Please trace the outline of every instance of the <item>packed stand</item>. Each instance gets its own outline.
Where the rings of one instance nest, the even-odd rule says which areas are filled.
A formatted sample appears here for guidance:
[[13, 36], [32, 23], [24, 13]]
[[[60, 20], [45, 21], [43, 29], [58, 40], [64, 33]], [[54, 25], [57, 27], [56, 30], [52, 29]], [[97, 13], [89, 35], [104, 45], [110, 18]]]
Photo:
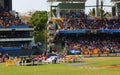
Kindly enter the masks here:
[[77, 13], [73, 12], [67, 13], [61, 11], [60, 15], [62, 16], [60, 17], [64, 19], [60, 21], [59, 22], [61, 29], [62, 30], [69, 30], [84, 29], [120, 29], [120, 20], [118, 19], [109, 19], [105, 18], [101, 19], [97, 18], [93, 19], [88, 19], [84, 13], [83, 12]]
[[113, 37], [107, 36], [106, 36], [102, 34], [100, 35], [102, 35], [104, 36], [99, 36], [95, 37], [97, 36], [92, 36], [88, 35], [86, 38], [81, 36], [77, 37], [69, 36], [68, 38], [68, 36], [63, 38], [62, 40], [64, 43], [65, 48], [67, 48], [67, 50], [71, 50], [72, 49], [76, 50], [80, 50], [81, 53], [88, 54], [92, 54], [107, 53], [120, 53], [120, 44], [119, 37], [117, 37], [115, 38], [113, 34], [113, 36], [111, 35]]
[[32, 25], [28, 24], [20, 19], [18, 12], [17, 12], [14, 14], [11, 13], [6, 11], [1, 11], [0, 14], [0, 28], [8, 28], [10, 26], [24, 26], [22, 25], [26, 26], [30, 25], [30, 26]]

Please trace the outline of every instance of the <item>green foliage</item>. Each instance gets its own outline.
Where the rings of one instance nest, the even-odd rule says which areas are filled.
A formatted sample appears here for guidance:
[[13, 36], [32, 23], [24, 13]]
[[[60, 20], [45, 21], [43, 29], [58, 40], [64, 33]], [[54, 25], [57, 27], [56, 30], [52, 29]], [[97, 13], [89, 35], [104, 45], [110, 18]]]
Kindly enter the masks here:
[[32, 23], [34, 25], [35, 29], [35, 31], [40, 31], [45, 29], [47, 22], [48, 18], [47, 11], [36, 11], [32, 16], [31, 21], [30, 19], [30, 23]]
[[[112, 13], [108, 12], [105, 12], [103, 9], [99, 8], [99, 17], [102, 18], [108, 17], [112, 17]], [[91, 9], [93, 10], [90, 10], [89, 14], [88, 15], [88, 16], [95, 17], [95, 8]]]
[[41, 42], [46, 43], [46, 30], [42, 30], [40, 31], [36, 31], [35, 36], [35, 42]]
[[[102, 18], [108, 17], [112, 17], [112, 13], [104, 11], [103, 6], [103, 1], [101, 1], [101, 5], [99, 9], [98, 8], [99, 17]], [[95, 16], [96, 11], [94, 7], [92, 10], [91, 9], [88, 15], [92, 17], [96, 17]]]
[[89, 16], [95, 17], [95, 9], [94, 7], [91, 11], [90, 9]]
[[33, 25], [35, 29], [34, 34], [35, 32], [35, 42], [40, 42], [40, 41], [45, 43], [46, 37], [46, 30], [47, 22], [48, 18], [47, 11], [37, 11], [32, 14], [32, 18], [30, 19], [30, 23], [33, 24]]

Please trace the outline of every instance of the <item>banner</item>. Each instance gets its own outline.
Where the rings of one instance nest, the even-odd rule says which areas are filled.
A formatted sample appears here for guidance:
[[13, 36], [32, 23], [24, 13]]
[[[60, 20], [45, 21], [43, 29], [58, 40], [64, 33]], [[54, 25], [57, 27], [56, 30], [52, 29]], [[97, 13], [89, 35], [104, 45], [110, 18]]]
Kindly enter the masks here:
[[116, 33], [120, 32], [120, 30], [111, 30], [107, 29], [109, 30], [101, 30], [101, 33]]
[[77, 30], [61, 30], [60, 29], [59, 34], [66, 33], [64, 34], [75, 33], [86, 33], [86, 30], [84, 29], [81, 29]]
[[113, 54], [109, 54], [109, 56], [114, 57], [118, 55], [115, 53]]
[[109, 55], [107, 54], [100, 54], [101, 57], [107, 57]]
[[84, 57], [92, 57], [89, 55], [84, 55]]
[[78, 33], [120, 33], [120, 30], [114, 30], [110, 29], [104, 30], [90, 29], [79, 29], [77, 30], [61, 30], [60, 29], [59, 34], [65, 33], [65, 34]]
[[116, 56], [120, 57], [120, 53], [112, 53], [110, 54], [92, 54], [84, 55], [85, 59], [87, 57], [116, 57]]
[[99, 54], [93, 54], [90, 56], [95, 57], [99, 57]]
[[118, 54], [116, 55], [120, 57], [120, 53], [116, 53]]

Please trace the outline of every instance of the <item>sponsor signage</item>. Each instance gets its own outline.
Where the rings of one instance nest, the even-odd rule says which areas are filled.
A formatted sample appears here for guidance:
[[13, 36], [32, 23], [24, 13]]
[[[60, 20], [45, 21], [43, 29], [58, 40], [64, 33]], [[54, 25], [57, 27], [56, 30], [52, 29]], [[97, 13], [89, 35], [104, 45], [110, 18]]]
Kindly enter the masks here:
[[113, 54], [109, 54], [109, 56], [113, 57], [117, 55], [115, 53]]
[[90, 55], [84, 55], [84, 57], [90, 57]]
[[100, 54], [101, 57], [105, 57], [109, 55], [107, 54]]
[[120, 53], [117, 53], [117, 56], [120, 56]]
[[84, 29], [81, 29], [77, 30], [61, 30], [60, 29], [59, 34], [65, 33], [64, 34], [77, 33], [86, 33], [86, 30]]
[[92, 57], [98, 57], [100, 55], [98, 54], [92, 54]]

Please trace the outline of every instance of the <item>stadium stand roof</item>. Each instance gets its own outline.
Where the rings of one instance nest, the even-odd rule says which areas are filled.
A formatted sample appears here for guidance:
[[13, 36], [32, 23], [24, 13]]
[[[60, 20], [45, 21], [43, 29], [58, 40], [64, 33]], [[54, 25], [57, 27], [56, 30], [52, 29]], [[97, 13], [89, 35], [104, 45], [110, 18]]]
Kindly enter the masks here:
[[110, 1], [115, 2], [120, 1], [120, 0], [112, 0]]
[[86, 2], [88, 0], [48, 0], [48, 2]]
[[85, 9], [85, 3], [61, 3], [57, 6], [61, 9]]

